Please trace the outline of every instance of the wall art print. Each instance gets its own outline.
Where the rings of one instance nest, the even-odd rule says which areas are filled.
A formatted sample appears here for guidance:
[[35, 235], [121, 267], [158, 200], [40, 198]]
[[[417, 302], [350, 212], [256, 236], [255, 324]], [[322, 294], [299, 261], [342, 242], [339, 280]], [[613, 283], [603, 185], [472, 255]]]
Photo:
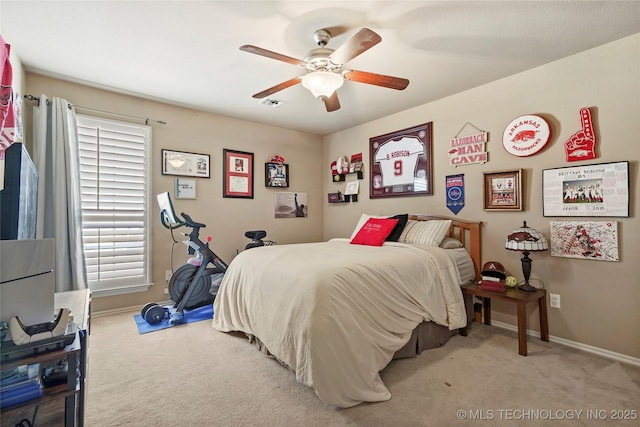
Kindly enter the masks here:
[[308, 198], [307, 193], [281, 192], [275, 192], [274, 208], [275, 218], [306, 218], [308, 213]]
[[617, 229], [617, 221], [550, 221], [551, 248], [551, 254], [552, 256], [604, 261], [619, 261]]
[[204, 154], [186, 152], [164, 149], [161, 150], [162, 158], [162, 174], [165, 175], [191, 176], [193, 177], [210, 178], [210, 155]]

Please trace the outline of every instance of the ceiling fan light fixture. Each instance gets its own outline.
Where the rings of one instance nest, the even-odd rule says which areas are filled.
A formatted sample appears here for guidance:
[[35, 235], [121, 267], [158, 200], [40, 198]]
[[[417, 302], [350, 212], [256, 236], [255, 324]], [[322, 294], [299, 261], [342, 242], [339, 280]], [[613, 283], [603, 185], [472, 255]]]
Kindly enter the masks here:
[[324, 97], [328, 98], [339, 88], [343, 85], [343, 77], [340, 75], [332, 72], [324, 71], [315, 71], [302, 76], [302, 85], [312, 93], [316, 98], [320, 98]]

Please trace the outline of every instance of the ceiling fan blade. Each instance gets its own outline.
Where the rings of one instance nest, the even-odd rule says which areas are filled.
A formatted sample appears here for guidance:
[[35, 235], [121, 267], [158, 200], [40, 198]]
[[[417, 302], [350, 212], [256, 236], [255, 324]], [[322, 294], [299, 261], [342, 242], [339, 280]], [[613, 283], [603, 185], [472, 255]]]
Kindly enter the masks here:
[[344, 78], [348, 80], [363, 83], [399, 90], [405, 89], [409, 83], [408, 79], [360, 71], [351, 70], [344, 73]]
[[323, 98], [323, 101], [325, 105], [327, 112], [331, 112], [340, 109], [340, 103], [338, 98], [337, 91], [335, 91], [331, 96], [327, 98]]
[[367, 28], [362, 28], [359, 32], [332, 53], [330, 57], [331, 62], [335, 64], [344, 64], [377, 44], [382, 40], [378, 34]]
[[301, 77], [295, 77], [265, 90], [261, 92], [254, 94], [252, 98], [263, 98], [277, 92], [297, 84], [301, 82]]
[[302, 67], [306, 66], [305, 65], [304, 61], [281, 54], [261, 48], [256, 46], [250, 45], [244, 45], [240, 47], [240, 50], [269, 58], [278, 60], [295, 65]]

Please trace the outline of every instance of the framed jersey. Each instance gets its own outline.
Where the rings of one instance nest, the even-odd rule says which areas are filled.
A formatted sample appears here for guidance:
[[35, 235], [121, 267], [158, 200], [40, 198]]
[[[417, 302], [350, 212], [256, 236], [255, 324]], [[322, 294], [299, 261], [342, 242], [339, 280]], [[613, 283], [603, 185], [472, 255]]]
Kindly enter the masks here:
[[432, 122], [431, 122], [383, 135], [370, 138], [370, 198], [377, 198], [401, 196], [433, 195], [432, 174]]

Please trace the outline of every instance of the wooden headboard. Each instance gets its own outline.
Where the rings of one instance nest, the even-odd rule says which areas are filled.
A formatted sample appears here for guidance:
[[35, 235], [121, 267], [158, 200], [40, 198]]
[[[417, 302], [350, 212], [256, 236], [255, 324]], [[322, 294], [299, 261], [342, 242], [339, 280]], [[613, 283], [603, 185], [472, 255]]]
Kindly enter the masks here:
[[449, 236], [457, 239], [462, 242], [472, 258], [474, 265], [476, 280], [480, 280], [481, 258], [481, 226], [482, 222], [463, 220], [456, 218], [441, 216], [414, 214], [410, 214], [408, 219], [413, 220], [422, 221], [438, 219], [441, 220], [452, 220], [449, 230]]

